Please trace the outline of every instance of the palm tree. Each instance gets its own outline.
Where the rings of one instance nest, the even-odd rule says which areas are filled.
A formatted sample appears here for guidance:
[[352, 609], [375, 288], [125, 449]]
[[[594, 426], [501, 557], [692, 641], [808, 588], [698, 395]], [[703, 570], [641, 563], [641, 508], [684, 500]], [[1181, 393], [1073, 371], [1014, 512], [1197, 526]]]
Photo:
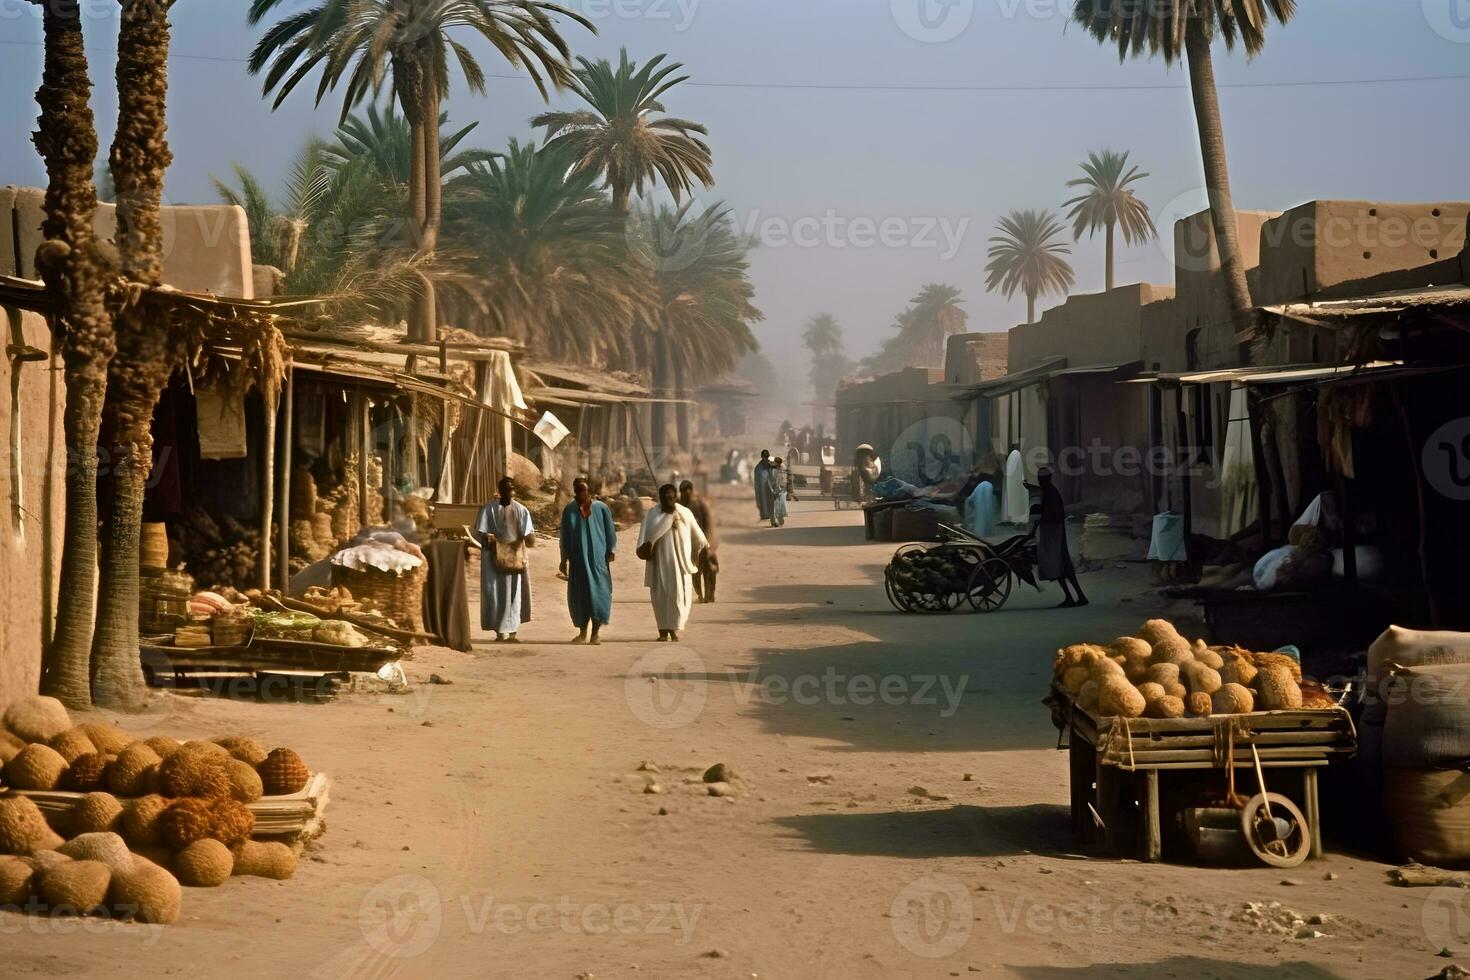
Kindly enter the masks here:
[[224, 203], [238, 206], [246, 211], [250, 231], [253, 262], [278, 267], [289, 279], [301, 258], [303, 238], [322, 199], [331, 186], [332, 173], [327, 166], [327, 150], [320, 140], [310, 139], [288, 170], [283, 207], [278, 210], [258, 180], [238, 162], [232, 165], [240, 188], [232, 187], [218, 178], [211, 178], [216, 193]]
[[571, 89], [591, 107], [587, 110], [542, 113], [530, 122], [533, 126], [546, 128], [548, 143], [569, 148], [577, 160], [576, 168], [604, 175], [616, 207], [627, 212], [632, 192], [643, 193], [645, 185], [661, 180], [677, 202], [698, 183], [707, 188], [714, 185], [710, 147], [700, 138], [708, 133], [700, 123], [658, 115], [666, 111], [660, 96], [690, 77], [685, 75], [669, 78], [684, 67], [678, 62], [659, 67], [667, 56], [661, 53], [639, 67], [623, 48], [616, 71], [606, 58], [593, 62], [581, 57]]
[[[652, 324], [660, 336], [654, 347], [654, 377], [672, 378], [678, 391], [689, 391], [699, 384], [718, 379], [736, 367], [745, 355], [758, 347], [750, 326], [764, 317], [753, 304], [754, 287], [749, 278], [748, 243], [736, 232], [727, 209], [719, 205], [695, 215], [688, 201], [677, 208], [650, 206], [635, 214], [632, 226], [634, 243], [655, 284], [658, 312]], [[689, 446], [687, 406], [680, 404], [674, 445]], [[668, 445], [668, 412], [655, 413], [653, 437], [657, 444]]]
[[245, 211], [250, 238], [252, 261], [258, 264], [279, 266], [274, 251], [274, 225], [278, 214], [269, 194], [259, 180], [238, 161], [232, 164], [237, 186], [231, 186], [218, 177], [211, 176], [211, 181], [217, 195], [223, 203], [240, 207]]
[[97, 201], [93, 172], [98, 147], [94, 121], [88, 99], [91, 90], [79, 0], [55, 0], [43, 4], [44, 74], [36, 96], [40, 112], [34, 144], [47, 165], [48, 183], [44, 204], [43, 243], [38, 249], [35, 263], [51, 294], [60, 341], [66, 391], [63, 425], [67, 456], [65, 479], [65, 524], [55, 632], [44, 659], [41, 690], [74, 707], [91, 703], [89, 672], [97, 562], [97, 443], [109, 364], [116, 350], [111, 315], [105, 300], [105, 285], [115, 272], [98, 247], [93, 227]]
[[877, 375], [912, 367], [936, 366], [942, 363], [948, 337], [964, 331], [968, 316], [962, 307], [963, 301], [960, 289], [944, 284], [928, 283], [910, 301], [908, 307], [896, 316], [892, 326], [896, 333], [885, 342], [877, 353], [864, 360], [862, 367], [869, 373]]
[[1150, 175], [1128, 165], [1128, 152], [1103, 151], [1090, 153], [1082, 168], [1085, 176], [1068, 182], [1067, 186], [1085, 188], [1083, 193], [1064, 202], [1062, 206], [1072, 208], [1067, 217], [1073, 220], [1073, 239], [1078, 242], [1085, 231], [1090, 236], [1103, 227], [1106, 233], [1105, 270], [1105, 288], [1110, 291], [1114, 286], [1115, 250], [1115, 228], [1121, 228], [1125, 245], [1157, 238], [1157, 232], [1147, 206], [1128, 186]]
[[[412, 133], [410, 123], [397, 113], [390, 101], [380, 112], [376, 104], [369, 104], [365, 115], [350, 114], [335, 131], [336, 142], [323, 145], [324, 165], [339, 171], [361, 157], [369, 157], [377, 173], [406, 187], [411, 179], [412, 161]], [[486, 151], [478, 150], [459, 151], [458, 147], [477, 126], [478, 121], [446, 134], [442, 131], [448, 121], [448, 112], [441, 112], [439, 119], [440, 139], [440, 169], [443, 179], [448, 180], [474, 163], [482, 162], [492, 155]]]
[[989, 261], [986, 266], [988, 291], [1000, 291], [1009, 300], [1019, 289], [1027, 298], [1027, 323], [1035, 322], [1035, 307], [1038, 296], [1053, 293], [1065, 295], [1075, 281], [1071, 265], [1061, 256], [1070, 254], [1070, 249], [1059, 240], [1064, 234], [1064, 228], [1054, 213], [1048, 210], [1013, 211], [998, 222], [996, 228], [999, 234], [990, 238]]
[[[115, 709], [138, 710], [146, 701], [146, 686], [138, 659], [139, 555], [144, 493], [153, 462], [151, 425], [155, 406], [179, 359], [167, 321], [154, 312], [151, 316], [135, 302], [123, 302], [115, 312], [116, 356], [111, 360], [103, 418], [112, 442], [107, 498], [112, 504], [103, 524], [101, 578], [91, 660], [91, 690], [94, 704]], [[163, 234], [160, 218], [164, 173], [173, 159], [166, 138], [167, 57], [170, 43], [169, 0], [129, 0], [121, 5], [116, 68], [118, 123], [110, 154], [110, 167], [117, 194], [117, 244], [126, 281], [155, 287], [163, 284]]]
[[632, 361], [628, 323], [656, 315], [653, 286], [648, 267], [631, 259], [625, 216], [614, 209], [592, 173], [572, 171], [569, 152], [553, 147], [538, 148], [512, 141], [506, 153], [476, 165], [450, 185], [445, 234], [446, 250], [472, 257], [465, 268], [476, 321], [482, 333], [513, 338], [552, 358], [587, 364], [613, 365]]
[[1238, 38], [1250, 57], [1262, 50], [1269, 16], [1284, 24], [1295, 14], [1296, 0], [1173, 0], [1167, 4], [1151, 0], [1076, 0], [1073, 18], [1102, 44], [1117, 44], [1121, 59], [1146, 53], [1162, 55], [1169, 66], [1183, 57], [1187, 60], [1212, 221], [1224, 282], [1237, 332], [1249, 329], [1255, 317], [1240, 249], [1210, 45], [1218, 34], [1232, 50]]
[[853, 367], [845, 353], [841, 328], [832, 314], [822, 313], [809, 318], [803, 332], [803, 342], [811, 357], [809, 376], [816, 402], [814, 417], [819, 422], [827, 417], [826, 409], [834, 399], [836, 388]]
[[[436, 250], [442, 215], [442, 178], [438, 151], [440, 108], [449, 86], [451, 61], [456, 62], [470, 91], [484, 95], [487, 77], [469, 47], [455, 36], [461, 31], [479, 36], [515, 66], [525, 70], [544, 99], [548, 81], [558, 89], [571, 81], [570, 52], [556, 19], [563, 16], [596, 33], [590, 20], [562, 5], [544, 0], [321, 0], [315, 7], [284, 17], [264, 34], [247, 63], [252, 74], [265, 71], [264, 92], [276, 91], [275, 106], [279, 106], [301, 80], [319, 66], [322, 71], [316, 94], [318, 104], [328, 91], [345, 82], [342, 119], [365, 98], [381, 91], [390, 73], [392, 89], [409, 122], [411, 138], [408, 214], [420, 257], [429, 259]], [[432, 338], [437, 330], [433, 284], [424, 274], [410, 330], [417, 338]], [[249, 23], [256, 24], [287, 0], [252, 0]]]

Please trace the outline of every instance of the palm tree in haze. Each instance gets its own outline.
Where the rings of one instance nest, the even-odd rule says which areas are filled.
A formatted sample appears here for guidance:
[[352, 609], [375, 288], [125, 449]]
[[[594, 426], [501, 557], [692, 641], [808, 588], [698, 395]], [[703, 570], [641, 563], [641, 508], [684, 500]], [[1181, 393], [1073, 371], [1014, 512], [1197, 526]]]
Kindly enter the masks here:
[[[364, 114], [349, 114], [336, 129], [334, 142], [323, 145], [324, 165], [335, 170], [343, 169], [362, 156], [370, 158], [377, 173], [406, 187], [412, 178], [413, 135], [411, 125], [389, 102], [381, 111], [376, 104], [369, 104]], [[459, 150], [459, 146], [478, 127], [478, 121], [446, 133], [444, 129], [448, 122], [448, 112], [441, 112], [439, 117], [440, 143], [440, 172], [443, 179], [449, 180], [475, 163], [483, 162], [493, 155], [486, 151], [474, 149]]]
[[1034, 322], [1036, 301], [1039, 296], [1053, 293], [1065, 295], [1074, 283], [1072, 266], [1062, 257], [1072, 252], [1064, 242], [1065, 228], [1051, 210], [1023, 210], [1011, 212], [996, 224], [997, 234], [989, 239], [986, 291], [1000, 291], [1008, 300], [1019, 290], [1027, 299], [1027, 323]]
[[[315, 6], [285, 16], [264, 34], [247, 62], [251, 74], [265, 72], [264, 92], [275, 93], [275, 107], [312, 71], [322, 69], [315, 96], [318, 103], [338, 85], [344, 85], [342, 117], [345, 121], [351, 108], [389, 84], [408, 120], [411, 136], [408, 212], [421, 270], [431, 267], [442, 219], [442, 178], [438, 148], [441, 104], [449, 89], [451, 63], [457, 65], [471, 93], [486, 92], [486, 74], [461, 36], [476, 36], [528, 74], [544, 100], [548, 83], [558, 89], [571, 81], [570, 50], [560, 31], [559, 16], [595, 31], [591, 21], [567, 7], [544, 0], [322, 0]], [[437, 330], [433, 283], [423, 270], [410, 331], [416, 338], [432, 338]], [[289, 0], [253, 0], [247, 17], [253, 26]]]
[[809, 376], [816, 402], [815, 418], [819, 421], [826, 418], [826, 410], [834, 401], [837, 387], [853, 367], [846, 355], [841, 328], [835, 317], [828, 313], [821, 313], [810, 317], [803, 330], [803, 341], [811, 360]]
[[929, 367], [942, 365], [948, 337], [964, 331], [968, 316], [962, 307], [963, 299], [960, 289], [946, 284], [932, 283], [926, 285], [910, 301], [909, 305], [896, 317], [892, 326], [897, 332], [884, 343], [878, 352], [863, 361], [863, 367], [870, 374], [878, 375], [910, 367]]
[[1110, 291], [1115, 285], [1115, 230], [1121, 230], [1125, 245], [1157, 238], [1157, 232], [1147, 206], [1129, 186], [1149, 175], [1128, 164], [1128, 152], [1102, 151], [1089, 153], [1089, 159], [1081, 165], [1085, 177], [1069, 181], [1067, 187], [1083, 188], [1083, 193], [1062, 203], [1064, 208], [1072, 208], [1066, 216], [1073, 221], [1073, 239], [1078, 242], [1085, 231], [1090, 237], [1100, 228], [1105, 229], [1105, 288]]
[[582, 110], [545, 112], [530, 121], [533, 126], [545, 128], [549, 145], [567, 148], [576, 159], [576, 169], [603, 175], [612, 194], [614, 206], [627, 212], [633, 193], [643, 194], [645, 187], [661, 182], [678, 202], [684, 194], [692, 193], [696, 183], [708, 188], [714, 185], [711, 151], [704, 138], [707, 128], [697, 122], [665, 116], [661, 97], [690, 76], [677, 74], [684, 66], [674, 61], [664, 65], [665, 54], [659, 54], [639, 66], [623, 48], [616, 70], [607, 59], [592, 61], [581, 57], [570, 88], [590, 107]]
[[1164, 4], [1154, 0], [1076, 0], [1072, 17], [1101, 43], [1116, 45], [1121, 59], [1144, 54], [1162, 55], [1167, 65], [1187, 60], [1213, 228], [1225, 286], [1237, 332], [1248, 330], [1253, 323], [1252, 302], [1240, 247], [1210, 45], [1218, 36], [1230, 50], [1239, 40], [1249, 58], [1262, 50], [1269, 18], [1284, 24], [1295, 15], [1296, 0], [1173, 0]]

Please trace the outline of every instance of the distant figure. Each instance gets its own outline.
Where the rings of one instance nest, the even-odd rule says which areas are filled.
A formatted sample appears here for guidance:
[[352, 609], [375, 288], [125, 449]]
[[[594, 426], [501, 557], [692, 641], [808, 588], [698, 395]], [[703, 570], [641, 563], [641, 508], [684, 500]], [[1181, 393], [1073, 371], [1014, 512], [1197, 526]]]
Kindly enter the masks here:
[[988, 474], [983, 476], [968, 497], [965, 507], [965, 519], [969, 530], [977, 537], [988, 538], [994, 534], [997, 517], [997, 495], [991, 478]]
[[855, 499], [864, 502], [871, 500], [871, 487], [881, 478], [882, 460], [871, 445], [865, 443], [858, 446], [854, 453], [852, 480], [852, 489]]
[[759, 461], [753, 469], [753, 480], [760, 519], [765, 522], [771, 519], [774, 502], [774, 495], [770, 488], [769, 473], [772, 466], [769, 450], [762, 450]]
[[561, 561], [559, 570], [568, 580], [568, 603], [571, 619], [580, 632], [571, 642], [600, 644], [600, 628], [610, 622], [612, 603], [612, 586], [610, 565], [615, 559], [617, 541], [616, 529], [610, 509], [601, 500], [593, 500], [588, 482], [584, 477], [574, 480], [574, 498], [563, 511], [560, 532]]
[[792, 487], [789, 468], [783, 464], [783, 458], [777, 457], [768, 473], [770, 488], [773, 498], [771, 514], [771, 527], [784, 527], [788, 514], [788, 499], [796, 500]]
[[1038, 474], [1041, 501], [1037, 529], [1038, 577], [1042, 580], [1059, 582], [1066, 598], [1058, 608], [1085, 607], [1089, 602], [1080, 586], [1071, 557], [1067, 539], [1065, 506], [1060, 493], [1054, 484], [1052, 470], [1044, 467]]
[[712, 509], [706, 499], [696, 492], [691, 481], [685, 480], [680, 486], [680, 503], [690, 510], [704, 533], [708, 543], [703, 555], [697, 557], [693, 583], [697, 601], [712, 604], [715, 600], [716, 579], [719, 567], [716, 555], [717, 543]]
[[528, 573], [527, 549], [535, 546], [534, 528], [529, 510], [513, 498], [514, 483], [507, 475], [498, 482], [498, 499], [481, 508], [473, 531], [476, 539], [483, 547], [481, 566], [481, 608], [482, 630], [495, 632], [496, 642], [518, 642], [518, 627], [531, 619], [531, 585]]
[[637, 549], [638, 557], [645, 561], [645, 584], [649, 590], [661, 642], [676, 641], [687, 623], [693, 596], [693, 574], [697, 566], [697, 557], [707, 549], [708, 541], [693, 514], [677, 501], [677, 493], [673, 484], [664, 484], [659, 491], [659, 506], [645, 515], [641, 529]]
[[1014, 524], [1028, 524], [1030, 513], [1030, 495], [1026, 485], [1022, 456], [1018, 445], [1013, 445], [1005, 466], [1004, 521]]

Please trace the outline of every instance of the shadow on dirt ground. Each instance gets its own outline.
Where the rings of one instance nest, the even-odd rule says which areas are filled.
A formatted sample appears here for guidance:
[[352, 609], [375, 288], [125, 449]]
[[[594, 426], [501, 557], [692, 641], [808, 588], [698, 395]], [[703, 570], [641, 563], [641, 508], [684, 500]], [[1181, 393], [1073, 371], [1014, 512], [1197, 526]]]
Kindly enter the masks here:
[[1004, 857], [1025, 854], [1058, 855], [1070, 851], [1070, 817], [1065, 807], [1039, 804], [1022, 806], [992, 807], [961, 805], [943, 809], [798, 815], [779, 818], [774, 822], [801, 836], [808, 848], [825, 853], [922, 858], [950, 856], [973, 857]]
[[1184, 978], [1188, 980], [1265, 980], [1269, 978], [1288, 977], [1298, 980], [1336, 980], [1340, 974], [1315, 964], [1299, 961], [1270, 964], [1251, 964], [1187, 956], [1180, 956], [1148, 963], [1093, 964], [1084, 967], [1008, 966], [1012, 974], [1025, 980], [1073, 980], [1084, 977], [1088, 980], [1107, 980], [1111, 978]]

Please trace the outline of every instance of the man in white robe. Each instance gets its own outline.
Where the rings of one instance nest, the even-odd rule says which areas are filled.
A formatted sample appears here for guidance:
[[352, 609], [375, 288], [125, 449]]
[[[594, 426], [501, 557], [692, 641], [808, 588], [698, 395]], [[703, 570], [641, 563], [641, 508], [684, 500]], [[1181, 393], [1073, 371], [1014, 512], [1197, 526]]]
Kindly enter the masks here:
[[1022, 456], [1019, 447], [1015, 445], [1010, 453], [1006, 463], [1005, 474], [1005, 483], [1003, 500], [1005, 521], [1012, 524], [1028, 524], [1030, 520], [1030, 493], [1025, 484], [1025, 475]]
[[665, 484], [659, 490], [659, 507], [645, 514], [638, 541], [637, 554], [645, 563], [645, 584], [649, 590], [661, 642], [677, 641], [687, 622], [694, 598], [693, 577], [698, 568], [698, 559], [708, 546], [708, 540], [691, 511], [677, 502], [677, 490], [672, 484]]
[[[524, 505], [513, 499], [513, 481], [505, 476], [498, 483], [498, 499], [481, 508], [473, 531], [475, 539], [483, 548], [481, 563], [481, 608], [482, 630], [495, 633], [496, 642], [518, 642], [517, 634], [521, 624], [531, 619], [531, 588], [524, 549], [536, 545], [532, 516]], [[497, 555], [520, 568], [501, 567]]]

